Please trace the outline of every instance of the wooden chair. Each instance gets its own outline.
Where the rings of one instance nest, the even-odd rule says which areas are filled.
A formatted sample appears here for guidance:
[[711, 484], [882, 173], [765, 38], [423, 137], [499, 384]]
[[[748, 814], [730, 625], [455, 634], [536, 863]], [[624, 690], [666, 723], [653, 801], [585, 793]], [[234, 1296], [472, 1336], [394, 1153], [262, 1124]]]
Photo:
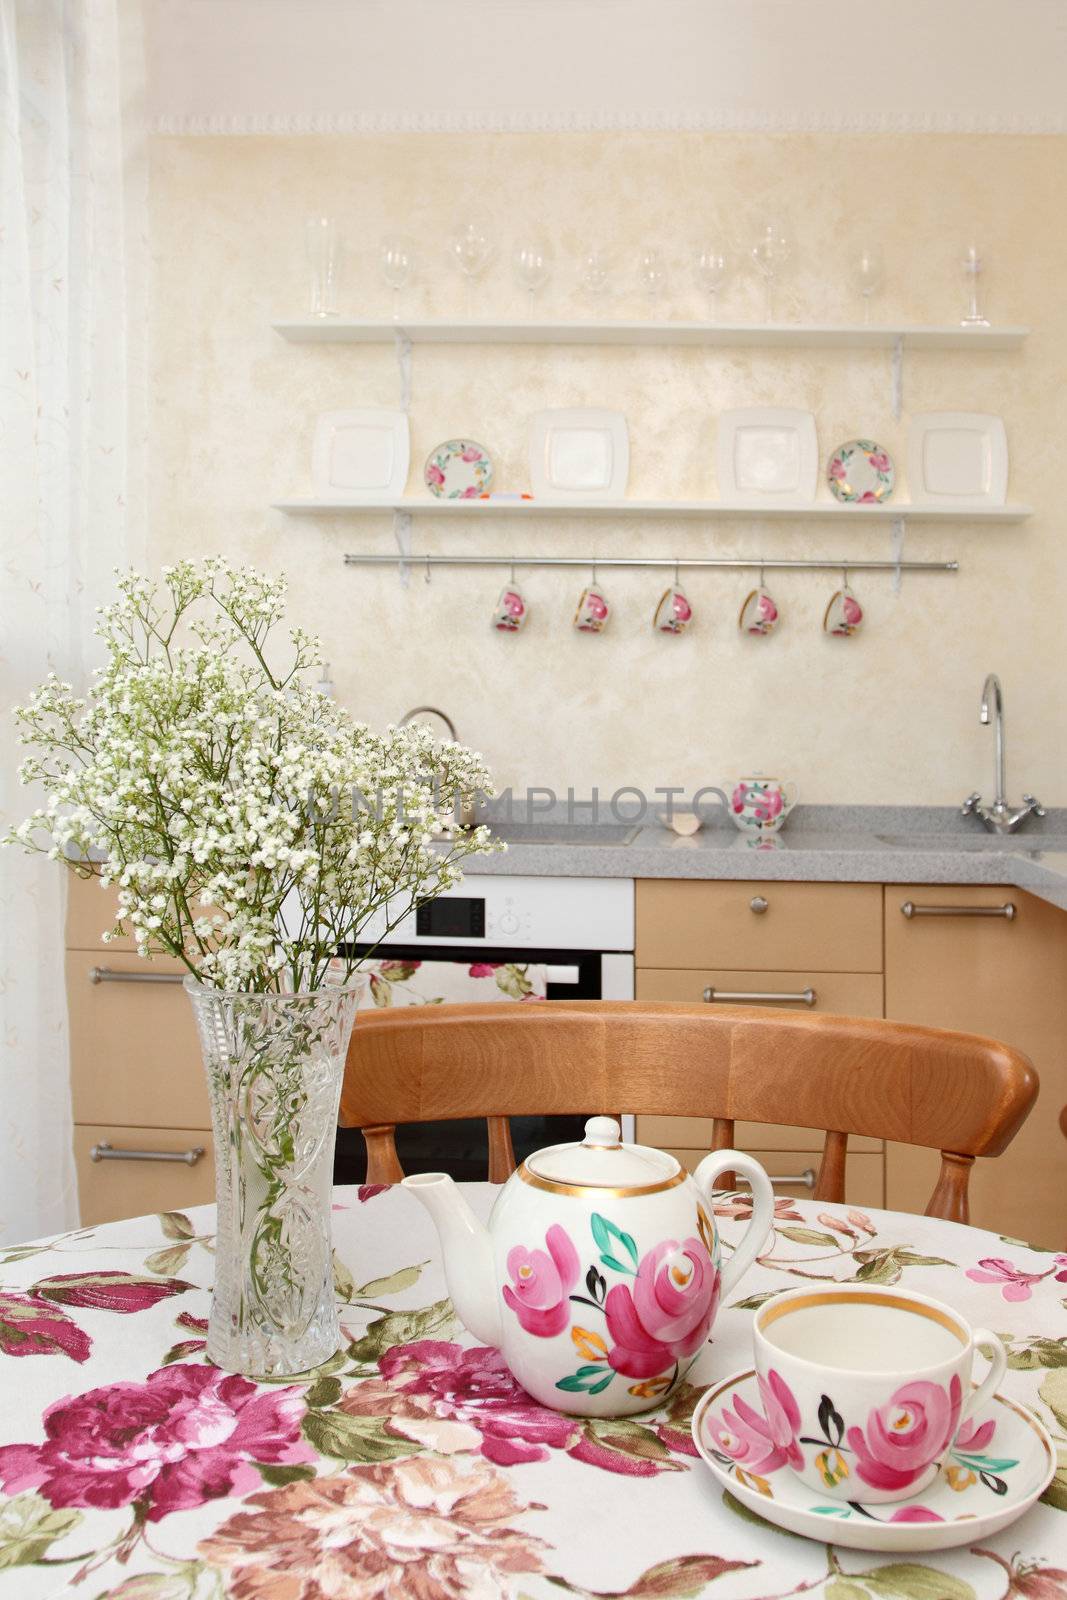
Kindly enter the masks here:
[[367, 1146], [369, 1183], [397, 1182], [403, 1177], [394, 1142], [395, 1124], [487, 1116], [489, 1127], [489, 1178], [501, 1183], [514, 1168], [509, 1116], [629, 1112], [714, 1118], [712, 1149], [732, 1148], [736, 1120], [826, 1129], [814, 1198], [841, 1203], [849, 1133], [937, 1148], [942, 1153], [939, 1177], [926, 1214], [963, 1222], [968, 1219], [968, 1179], [975, 1157], [1000, 1155], [1023, 1123], [1038, 1092], [1038, 1077], [1028, 1058], [1006, 1045], [984, 1037], [886, 1021], [741, 1008], [719, 1013], [700, 1005], [554, 1001], [545, 1003], [456, 1005], [361, 1014], [353, 1031], [340, 1107], [341, 1126], [362, 1128]]

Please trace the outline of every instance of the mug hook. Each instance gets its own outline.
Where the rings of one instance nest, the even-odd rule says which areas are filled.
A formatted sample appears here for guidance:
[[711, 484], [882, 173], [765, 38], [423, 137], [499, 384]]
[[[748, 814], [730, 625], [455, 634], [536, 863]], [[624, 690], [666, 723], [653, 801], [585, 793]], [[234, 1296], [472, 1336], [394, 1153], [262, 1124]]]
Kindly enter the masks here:
[[513, 561], [510, 565], [510, 571], [509, 582], [513, 588], [515, 584], [515, 566]]
[[680, 580], [679, 577], [679, 563], [678, 559], [675, 559], [674, 566], [674, 572], [673, 583], [675, 588], [679, 587]]
[[594, 588], [597, 584], [597, 564], [595, 558], [591, 565], [591, 584]]
[[764, 588], [765, 581], [764, 576], [764, 562], [761, 560], [759, 567], [759, 586], [761, 590]]
[[431, 583], [432, 579], [431, 567], [429, 557], [426, 557], [425, 561], [424, 582], [427, 586]]
[[842, 588], [848, 588], [848, 569], [846, 565], [842, 569]]

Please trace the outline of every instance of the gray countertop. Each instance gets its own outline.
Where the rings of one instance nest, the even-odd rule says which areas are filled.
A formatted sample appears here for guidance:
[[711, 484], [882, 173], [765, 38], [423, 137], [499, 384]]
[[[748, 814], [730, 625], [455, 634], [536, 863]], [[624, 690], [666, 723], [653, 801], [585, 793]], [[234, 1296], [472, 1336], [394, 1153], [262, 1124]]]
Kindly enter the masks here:
[[[771, 847], [757, 847], [720, 819], [686, 839], [655, 822], [625, 830], [615, 823], [597, 831], [580, 824], [572, 828], [554, 818], [544, 830], [551, 842], [511, 841], [506, 852], [469, 860], [467, 872], [531, 876], [658, 878], [1002, 885], [1028, 891], [1059, 907], [1067, 908], [1067, 812], [1057, 811], [1031, 822], [1012, 838], [1002, 839], [964, 821], [954, 809], [895, 807], [806, 807], [798, 809]], [[507, 840], [507, 824], [496, 830]], [[529, 823], [514, 831], [528, 834]]]

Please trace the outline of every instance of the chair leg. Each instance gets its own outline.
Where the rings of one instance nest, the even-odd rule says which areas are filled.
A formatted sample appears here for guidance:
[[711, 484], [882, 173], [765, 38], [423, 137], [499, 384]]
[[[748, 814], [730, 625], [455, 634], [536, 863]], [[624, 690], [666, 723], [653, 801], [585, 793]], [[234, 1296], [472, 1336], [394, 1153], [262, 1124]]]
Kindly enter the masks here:
[[968, 1182], [975, 1157], [941, 1150], [941, 1164], [937, 1183], [926, 1209], [926, 1215], [963, 1223], [969, 1222]]
[[843, 1203], [845, 1196], [844, 1190], [848, 1134], [828, 1130], [825, 1135], [822, 1157], [813, 1194], [813, 1199], [835, 1203]]
[[367, 1151], [367, 1183], [372, 1184], [392, 1184], [401, 1182], [405, 1175], [399, 1161], [395, 1145], [395, 1125], [380, 1125], [362, 1128]]
[[[714, 1118], [711, 1150], [734, 1149], [735, 1124], [733, 1119]], [[721, 1189], [732, 1191], [737, 1187], [736, 1173], [732, 1170], [727, 1170], [719, 1175], [718, 1184]]]
[[504, 1183], [515, 1170], [515, 1159], [510, 1130], [510, 1120], [506, 1117], [492, 1116], [487, 1118], [489, 1150], [489, 1181], [493, 1183]]

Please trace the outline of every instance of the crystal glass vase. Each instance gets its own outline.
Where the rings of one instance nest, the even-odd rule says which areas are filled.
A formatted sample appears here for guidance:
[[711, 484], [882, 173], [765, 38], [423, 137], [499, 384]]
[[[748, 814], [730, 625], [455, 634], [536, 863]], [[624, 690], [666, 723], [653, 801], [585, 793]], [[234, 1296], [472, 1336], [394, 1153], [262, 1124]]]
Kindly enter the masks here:
[[217, 1203], [216, 1272], [206, 1352], [220, 1368], [253, 1376], [280, 1376], [304, 1371], [329, 1359], [340, 1346], [340, 1333], [333, 1286], [331, 1231], [331, 1190], [338, 1107], [346, 1054], [357, 1007], [367, 981], [361, 978], [347, 985], [287, 994], [233, 993], [185, 980], [197, 1020], [212, 1109]]

